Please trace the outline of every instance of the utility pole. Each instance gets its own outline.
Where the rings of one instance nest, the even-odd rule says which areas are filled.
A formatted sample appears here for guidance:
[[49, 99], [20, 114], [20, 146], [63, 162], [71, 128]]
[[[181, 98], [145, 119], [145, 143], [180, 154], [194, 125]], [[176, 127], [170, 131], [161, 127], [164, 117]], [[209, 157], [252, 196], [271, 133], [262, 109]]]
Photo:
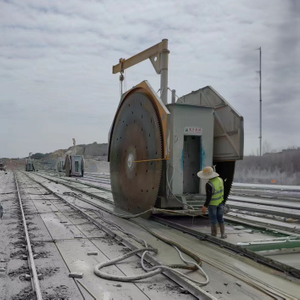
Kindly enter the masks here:
[[259, 90], [259, 94], [260, 100], [259, 99], [260, 107], [260, 137], [259, 135], [260, 143], [260, 156], [262, 156], [262, 100], [261, 85], [262, 87], [261, 80], [261, 75], [262, 77], [261, 68], [261, 46], [259, 49], [260, 58], [259, 62], [260, 68], [259, 72], [260, 78]]

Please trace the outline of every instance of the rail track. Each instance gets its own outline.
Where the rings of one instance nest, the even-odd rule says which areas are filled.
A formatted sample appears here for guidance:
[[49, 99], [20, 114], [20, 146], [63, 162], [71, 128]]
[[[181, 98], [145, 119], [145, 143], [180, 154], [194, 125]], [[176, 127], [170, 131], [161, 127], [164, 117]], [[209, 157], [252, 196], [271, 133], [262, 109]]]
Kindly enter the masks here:
[[[258, 198], [254, 200], [247, 197], [239, 198], [241, 204], [239, 206], [233, 203], [237, 202], [235, 196], [230, 196], [228, 202], [233, 211], [228, 214], [226, 218], [231, 221], [237, 222], [241, 222], [244, 224], [260, 228], [263, 227], [270, 230], [276, 230], [286, 234], [292, 234], [299, 235], [299, 225], [296, 223], [285, 222], [278, 220], [274, 220], [274, 215], [272, 211], [272, 219], [268, 218], [267, 215], [269, 208], [268, 206], [275, 206], [280, 208], [278, 211], [278, 218], [282, 212], [282, 208], [293, 208], [294, 210], [299, 209], [299, 200], [298, 203], [294, 202], [281, 201], [274, 204], [273, 202], [266, 200]], [[251, 203], [251, 199], [255, 203], [261, 203], [265, 201], [264, 203], [266, 207], [263, 211], [265, 218], [253, 217], [253, 214], [247, 215], [246, 216], [247, 210], [244, 210], [244, 203]], [[84, 183], [89, 186], [95, 188], [104, 189], [106, 192], [111, 190], [101, 185], [101, 181], [98, 181], [99, 185]], [[68, 181], [67, 185], [76, 189], [80, 190], [80, 184], [78, 183], [76, 188], [73, 184], [74, 180], [68, 178], [64, 178], [64, 180]], [[100, 177], [100, 179], [105, 178], [108, 180], [108, 174], [100, 174], [102, 175], [93, 174], [94, 178]], [[252, 210], [249, 210], [250, 213], [258, 213], [262, 210], [256, 208], [252, 206]], [[296, 196], [296, 200], [300, 199], [299, 192]], [[293, 214], [297, 217], [299, 216], [297, 211]], [[81, 179], [76, 179], [76, 182], [82, 182]], [[290, 217], [292, 215], [286, 212], [285, 216], [286, 215]], [[249, 218], [254, 218], [254, 221]], [[236, 217], [240, 215], [240, 218]], [[235, 209], [236, 207], [240, 210]], [[108, 200], [111, 201], [111, 198]], [[275, 208], [275, 212], [277, 211]]]
[[[29, 230], [27, 225], [29, 221], [26, 219], [25, 212], [26, 210], [24, 200], [22, 198], [18, 180], [14, 173], [5, 177], [4, 182], [1, 182], [2, 189], [1, 196], [8, 197], [14, 196], [13, 203], [14, 201], [14, 206], [10, 208], [11, 213], [14, 217], [13, 225], [17, 224], [16, 230], [15, 241], [11, 243], [16, 251], [12, 253], [11, 258], [19, 257], [19, 262], [20, 264], [20, 259], [28, 261], [25, 265], [21, 262], [21, 266], [17, 272], [11, 271], [8, 275], [13, 278], [17, 273], [21, 281], [30, 281], [33, 289], [29, 291], [31, 299], [43, 300], [40, 285], [40, 279], [43, 275], [37, 271], [35, 261], [36, 253], [34, 253], [34, 248], [30, 236]], [[2, 272], [4, 272], [9, 262], [7, 258], [0, 259], [2, 266]], [[3, 292], [0, 299], [12, 299], [9, 294]], [[5, 207], [4, 202], [9, 201], [7, 198], [1, 201]], [[4, 189], [8, 186], [8, 190]], [[10, 235], [12, 238], [12, 234], [10, 231]], [[2, 232], [4, 229], [2, 225]]]
[[[162, 273], [158, 272], [151, 282], [138, 282], [120, 283], [96, 277], [93, 272], [94, 265], [102, 261], [106, 261], [134, 249], [141, 248], [140, 242], [128, 237], [125, 231], [120, 229], [112, 220], [108, 221], [110, 216], [104, 217], [106, 213], [102, 211], [97, 212], [84, 202], [74, 204], [74, 195], [60, 186], [59, 193], [42, 182], [40, 182], [19, 172], [17, 176], [21, 182], [21, 193], [25, 193], [21, 204], [27, 206], [24, 210], [24, 222], [29, 224], [28, 235], [29, 240], [26, 246], [41, 244], [46, 248], [52, 248], [51, 255], [51, 264], [55, 266], [55, 270], [60, 268], [60, 274], [51, 274], [51, 280], [54, 290], [49, 287], [45, 280], [47, 273], [43, 275], [38, 247], [34, 247], [31, 252], [33, 258], [38, 257], [35, 266], [31, 260], [32, 272], [38, 274], [37, 281], [33, 280], [33, 286], [22, 289], [11, 289], [8, 283], [4, 284], [6, 295], [3, 299], [90, 299], [160, 299], [160, 297], [167, 299], [195, 299], [195, 297], [203, 299], [216, 299], [215, 297], [176, 274], [167, 270]], [[135, 265], [137, 261], [131, 260], [128, 264], [108, 267], [108, 274], [115, 274], [120, 278], [125, 275], [125, 277], [139, 273], [147, 273]], [[144, 260], [152, 265], [161, 265], [152, 255], [146, 254]], [[39, 296], [34, 294], [40, 285]], [[193, 279], [204, 278], [196, 274]], [[174, 263], [178, 264], [180, 259], [176, 258]], [[55, 288], [57, 282], [64, 283]], [[4, 253], [0, 251], [1, 262]], [[26, 214], [30, 219], [29, 223], [26, 218]], [[86, 264], [90, 266], [87, 271]], [[56, 291], [58, 287], [63, 290]], [[178, 281], [179, 285], [173, 284]], [[7, 277], [5, 282], [9, 282]]]
[[[58, 180], [54, 178], [51, 178], [51, 179], [57, 183], [61, 183], [79, 192], [83, 191], [82, 184], [79, 180], [75, 180], [69, 179], [62, 180], [62, 179]], [[111, 200], [109, 200], [102, 194], [101, 196], [97, 195], [97, 192], [92, 192], [90, 191], [94, 189], [96, 190], [92, 184], [93, 188], [89, 188], [89, 192], [86, 194], [93, 198], [94, 198], [93, 201], [97, 198], [102, 201], [104, 201], [107, 203], [111, 202]], [[264, 263], [266, 263], [275, 267], [280, 265], [280, 262], [279, 264], [271, 259], [267, 258], [265, 261], [262, 257], [256, 255], [255, 259], [256, 261], [260, 261]], [[286, 273], [287, 272], [291, 274], [290, 275], [298, 277], [298, 270], [296, 269], [291, 270], [290, 266], [286, 266], [282, 268], [284, 268]], [[227, 244], [223, 240], [223, 242], [218, 239], [214, 240], [213, 242], [219, 245], [221, 244], [223, 248], [224, 247], [231, 248], [229, 249], [233, 250], [233, 248]], [[205, 234], [201, 236], [198, 231], [196, 235], [199, 239], [199, 235], [202, 240], [207, 240], [211, 242], [209, 235]], [[240, 249], [236, 252], [237, 248], [235, 248], [236, 253], [240, 253], [243, 252], [242, 255], [252, 257], [253, 259], [253, 256], [249, 255], [250, 251], [242, 251], [246, 249]], [[107, 196], [109, 193], [106, 188], [104, 190]], [[94, 203], [95, 206], [100, 205]], [[181, 228], [180, 229], [182, 231], [186, 231]], [[103, 204], [101, 204], [102, 208], [103, 210]], [[165, 220], [164, 219], [164, 224], [166, 224]], [[99, 187], [98, 189], [98, 194], [99, 192]], [[281, 265], [282, 266], [277, 269], [279, 269], [283, 266]], [[46, 178], [49, 178], [47, 175]], [[100, 192], [103, 193], [103, 191]], [[188, 233], [191, 234], [191, 232]]]
[[[254, 249], [262, 255], [281, 261], [282, 257], [288, 253], [296, 253], [295, 258], [288, 262], [286, 258], [283, 261], [290, 266], [294, 266], [295, 262], [298, 258], [298, 252], [300, 232], [300, 224], [299, 220], [300, 212], [300, 188], [294, 187], [291, 189], [287, 188], [288, 192], [285, 191], [283, 185], [276, 189], [276, 186], [267, 186], [268, 190], [262, 190], [260, 186], [250, 185], [251, 192], [257, 194], [262, 191], [265, 193], [269, 192], [272, 196], [255, 198], [247, 196], [236, 196], [235, 187], [233, 190], [233, 195], [230, 196], [227, 203], [231, 209], [225, 218], [228, 223], [229, 233], [229, 239], [232, 244], [231, 249], [241, 245], [248, 249]], [[207, 229], [203, 223], [190, 217], [168, 217], [164, 216], [156, 219], [160, 222], [179, 229], [194, 235], [203, 236], [207, 235]], [[108, 181], [108, 174], [92, 174], [93, 178], [101, 178], [97, 185], [94, 183], [84, 183], [91, 187], [102, 189], [109, 192], [109, 188], [103, 186], [101, 182], [104, 177]], [[248, 233], [248, 236], [240, 244], [234, 236]], [[75, 179], [64, 178], [71, 188]], [[237, 188], [244, 193], [244, 189], [249, 189], [248, 185], [241, 185]], [[293, 192], [293, 198], [283, 198], [289, 192]], [[74, 188], [80, 191], [80, 183]], [[297, 268], [300, 268], [300, 264], [296, 263]], [[77, 179], [76, 182], [83, 182]], [[295, 247], [291, 247], [292, 243]], [[278, 254], [282, 254], [281, 258]], [[111, 196], [109, 201], [112, 201]], [[257, 259], [257, 257], [252, 258]]]
[[[292, 284], [298, 284], [299, 270], [279, 260], [274, 260], [270, 254], [278, 241], [278, 237], [272, 237], [273, 242], [270, 242], [270, 235], [268, 243], [269, 245], [273, 243], [272, 249], [267, 250], [263, 247], [262, 251], [255, 252], [249, 245], [237, 245], [236, 236], [248, 236], [260, 238], [262, 232], [247, 233], [248, 227], [243, 230], [239, 229], [234, 229], [235, 226], [228, 225], [229, 232], [228, 236], [232, 236], [230, 243], [219, 239], [213, 239], [208, 233], [208, 224], [207, 219], [203, 218], [155, 216], [156, 220], [139, 220], [138, 223], [147, 227], [152, 227], [165, 233], [165, 225], [169, 226], [168, 233], [175, 239], [182, 238], [185, 242], [186, 236], [181, 236], [182, 232], [186, 232], [190, 236], [187, 243], [190, 247], [191, 242], [195, 243], [195, 246], [208, 263], [210, 268], [216, 268], [223, 271], [226, 277], [229, 275], [242, 280], [244, 284], [249, 279], [251, 282], [250, 286], [254, 286], [256, 290], [250, 292], [255, 293], [259, 290], [264, 294], [254, 297], [264, 299], [271, 295], [275, 295], [283, 299], [285, 298], [296, 299], [290, 291], [295, 287], [283, 288], [279, 288], [282, 284], [283, 277], [287, 277]], [[99, 211], [101, 215], [118, 222], [121, 222], [122, 226], [129, 226], [128, 231], [133, 231], [140, 234], [141, 229], [137, 229], [135, 224], [133, 229], [131, 222], [123, 221], [118, 218], [111, 215], [111, 211], [115, 210], [112, 204], [112, 198], [106, 181], [101, 188], [102, 183], [92, 182], [88, 183], [81, 180], [77, 180], [65, 178], [56, 178], [43, 174], [30, 174], [26, 173], [30, 178], [31, 185], [38, 185], [52, 197], [56, 197], [55, 204], [58, 200], [67, 201], [64, 205], [71, 206], [73, 210], [82, 210], [81, 214], [87, 214], [85, 222], [93, 224], [96, 226], [94, 222], [99, 222]], [[197, 289], [183, 282], [181, 278], [172, 278], [173, 274], [167, 274], [182, 287], [197, 297], [205, 299], [214, 299], [213, 294], [217, 295], [211, 289], [210, 285], [206, 286], [205, 290]], [[247, 274], [240, 271], [244, 267], [240, 267], [247, 261], [248, 268], [253, 260], [269, 267], [257, 267], [260, 268], [266, 268], [268, 275], [264, 274], [263, 278], [258, 279], [251, 276], [257, 273], [256, 270], [252, 275], [251, 267]], [[118, 236], [117, 240], [122, 241], [125, 246], [129, 249], [133, 249], [138, 245], [127, 242], [128, 238], [118, 232], [112, 232], [112, 228], [100, 219], [100, 226], [105, 232], [111, 236]], [[217, 260], [212, 260], [210, 256], [212, 249], [219, 255], [226, 255], [225, 261], [233, 259], [237, 259], [238, 263], [236, 261], [230, 266]], [[228, 299], [242, 299], [237, 296], [238, 290], [231, 294], [227, 294]], [[153, 266], [166, 259], [158, 255], [158, 261], [149, 261]], [[99, 210], [98, 214], [88, 209], [88, 207]], [[235, 269], [231, 266], [239, 264], [239, 270]], [[221, 287], [217, 288], [223, 292], [222, 297], [226, 299]], [[201, 248], [198, 248], [199, 238], [201, 241]], [[177, 228], [174, 232], [170, 227]], [[199, 220], [203, 220], [199, 226], [198, 222]], [[265, 235], [263, 244], [267, 241]], [[276, 270], [270, 271], [270, 266]], [[259, 224], [259, 231], [263, 227]], [[192, 236], [196, 237], [196, 240], [192, 240]], [[155, 225], [159, 222], [164, 225]], [[153, 244], [158, 242], [152, 239]], [[265, 283], [261, 287], [261, 281]], [[274, 283], [279, 280], [275, 287]], [[276, 279], [274, 280], [274, 274], [276, 274]], [[60, 207], [56, 203], [55, 207]], [[271, 236], [275, 234], [271, 231]], [[207, 249], [206, 253], [203, 249]], [[72, 203], [75, 204], [73, 208]], [[269, 275], [272, 279], [268, 278]]]
[[37, 269], [35, 263], [32, 244], [31, 241], [27, 225], [27, 221], [25, 215], [22, 198], [21, 197], [17, 177], [14, 173], [14, 178], [20, 207], [21, 215], [21, 217], [24, 229], [25, 237], [26, 247], [28, 254], [28, 261], [31, 278], [32, 283], [34, 292], [37, 300], [43, 300], [42, 296], [39, 279]]
[[[40, 215], [44, 222], [51, 236], [47, 239], [41, 238], [44, 243], [54, 243], [58, 249], [62, 259], [68, 266], [69, 272], [72, 273], [71, 268], [67, 262], [68, 259], [58, 244], [73, 240], [88, 242], [92, 244], [98, 244], [99, 249], [106, 248], [106, 259], [116, 255], [117, 250], [113, 249], [112, 244], [115, 243], [119, 251], [125, 253], [131, 249], [141, 248], [137, 241], [132, 241], [122, 232], [111, 222], [105, 221], [103, 217], [103, 207], [100, 216], [102, 216], [101, 222], [99, 222], [99, 211], [98, 213], [88, 208], [73, 204], [74, 200], [74, 196], [72, 192], [64, 192], [64, 189], [57, 192], [45, 184], [23, 174], [18, 174], [25, 183], [26, 187], [32, 190], [30, 195], [37, 204], [36, 207], [40, 212], [35, 214]], [[50, 298], [55, 296], [47, 294], [42, 288], [43, 299], [74, 299], [104, 299], [107, 295], [115, 299], [160, 299], [160, 297], [168, 299], [176, 299], [184, 294], [185, 299], [194, 299], [194, 296], [204, 299], [216, 299], [200, 288], [182, 278], [175, 273], [166, 270], [151, 281], [150, 290], [148, 283], [131, 283], [132, 287], [125, 286], [125, 291], [122, 292], [114, 287], [122, 287], [123, 285], [111, 283], [109, 289], [105, 281], [106, 291], [103, 298], [103, 291], [101, 292], [94, 287], [99, 286], [99, 278], [92, 274], [88, 274], [87, 286], [82, 281], [74, 280], [78, 293], [83, 295], [69, 295], [69, 298], [65, 295], [61, 298]], [[78, 219], [80, 214], [80, 222], [89, 226], [95, 226], [100, 233], [98, 234], [107, 241], [100, 245], [99, 241], [95, 242], [96, 236], [90, 238], [84, 235], [84, 230], [74, 223], [74, 227], [78, 227], [76, 231], [73, 229], [70, 231], [74, 233], [73, 238], [69, 237], [57, 238], [58, 233], [53, 231], [47, 219], [48, 209], [53, 213], [60, 218], [60, 224], [69, 223], [63, 220], [62, 216], [69, 217], [75, 213]], [[121, 267], [118, 271], [124, 274], [140, 272], [130, 262], [131, 267], [129, 272], [127, 267]], [[152, 265], [161, 265], [152, 255], [146, 255], [144, 259]], [[65, 208], [66, 204], [73, 212], [66, 213]], [[91, 279], [88, 277], [93, 277], [94, 284], [88, 288]], [[18, 299], [25, 299], [23, 290], [21, 295]], [[51, 199], [37, 199], [41, 196], [42, 195]], [[76, 249], [80, 249], [84, 245], [77, 245]], [[27, 290], [26, 296], [34, 291]], [[111, 270], [116, 274], [116, 266]], [[81, 205], [88, 203], [80, 200]], [[169, 281], [163, 277], [168, 277], [173, 280]], [[154, 295], [159, 290], [159, 297]], [[100, 290], [103, 283], [103, 279], [100, 283]], [[178, 286], [174, 285], [174, 282], [179, 282]], [[67, 250], [73, 252], [79, 250]], [[71, 253], [75, 256], [79, 254]], [[109, 249], [107, 244], [109, 240]]]
[[24, 183], [24, 178], [20, 173], [16, 174], [9, 172], [1, 183], [0, 200], [4, 208], [4, 215], [1, 221], [1, 229], [0, 236], [1, 240], [0, 251], [0, 264], [1, 268], [0, 277], [0, 299], [10, 299], [14, 300], [33, 299], [44, 299], [48, 300], [53, 299], [83, 299], [75, 284], [66, 276], [66, 271], [62, 270], [64, 266], [62, 260], [58, 261], [59, 255], [53, 245], [46, 244], [44, 236], [48, 236], [49, 232], [42, 225], [40, 220], [34, 203], [30, 200], [30, 196], [40, 197], [39, 202], [44, 201], [47, 195], [40, 190]]
[[[283, 233], [300, 234], [300, 187], [277, 186], [265, 185], [234, 184], [227, 203], [231, 211], [226, 216], [227, 220], [255, 227], [263, 227], [271, 230], [275, 229]], [[70, 187], [79, 188], [81, 183], [90, 187], [110, 192], [109, 174], [88, 173], [82, 178], [75, 178], [61, 177], [59, 178], [65, 180]], [[200, 201], [195, 208], [200, 208], [204, 201]], [[78, 183], [77, 187], [74, 186], [74, 181]]]

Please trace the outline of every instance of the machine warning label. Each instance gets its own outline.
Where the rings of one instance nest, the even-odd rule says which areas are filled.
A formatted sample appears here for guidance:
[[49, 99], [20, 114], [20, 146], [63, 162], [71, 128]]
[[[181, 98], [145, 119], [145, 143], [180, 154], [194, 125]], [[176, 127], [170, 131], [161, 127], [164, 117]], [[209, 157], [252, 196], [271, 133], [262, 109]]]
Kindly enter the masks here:
[[187, 127], [185, 127], [184, 130], [184, 135], [202, 135], [202, 128], [191, 126]]

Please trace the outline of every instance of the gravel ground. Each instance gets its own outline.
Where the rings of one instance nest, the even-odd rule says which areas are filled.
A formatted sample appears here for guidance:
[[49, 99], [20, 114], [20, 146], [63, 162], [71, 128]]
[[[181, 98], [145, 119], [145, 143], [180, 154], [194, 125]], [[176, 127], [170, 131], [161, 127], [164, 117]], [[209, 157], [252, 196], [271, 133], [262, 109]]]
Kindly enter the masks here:
[[85, 159], [85, 171], [87, 172], [104, 173], [109, 173], [109, 162], [105, 161], [99, 161], [92, 159]]
[[[178, 300], [184, 299], [189, 300], [196, 299], [191, 295], [161, 274], [146, 280], [133, 283], [127, 283], [107, 280], [96, 277], [93, 271], [95, 265], [106, 260], [115, 258], [129, 251], [120, 237], [116, 238], [106, 234], [88, 221], [80, 214], [54, 195], [30, 179], [26, 175], [19, 173], [18, 177], [21, 194], [23, 200], [29, 234], [32, 240], [33, 252], [35, 256], [35, 262], [40, 279], [40, 283], [44, 299], [49, 300], [56, 299], [60, 300], [93, 299], [74, 279], [68, 276], [71, 271], [85, 274], [79, 281], [87, 287], [89, 291], [100, 299], [120, 300], [127, 299], [145, 300], [150, 299]], [[0, 284], [0, 299], [24, 300], [35, 299], [32, 290], [30, 280], [25, 274], [29, 274], [23, 228], [13, 180], [13, 175], [10, 171], [5, 175], [3, 171], [0, 175], [0, 201], [4, 208], [4, 216], [0, 223]], [[265, 295], [251, 286], [239, 283], [236, 278], [230, 276], [211, 266], [203, 265], [210, 277], [210, 284], [203, 288], [218, 299], [269, 299]], [[170, 252], [170, 247], [130, 223], [102, 213], [104, 217], [111, 221], [115, 221], [125, 230], [143, 238], [152, 246], [160, 249], [157, 257], [161, 261], [168, 263], [174, 263], [174, 253]], [[121, 276], [139, 275], [142, 271], [137, 257], [132, 257], [125, 262], [104, 268], [106, 273]], [[71, 189], [34, 175], [28, 174], [44, 184], [52, 191], [57, 192], [69, 201], [84, 209], [89, 206], [71, 196], [65, 196], [64, 191], [69, 193]], [[177, 240], [197, 251], [206, 253], [205, 245], [183, 234], [168, 229], [168, 235], [172, 239]], [[164, 229], [155, 223], [147, 221], [149, 226], [164, 233]], [[220, 262], [225, 254], [210, 248], [206, 251], [215, 251], [220, 257]], [[112, 231], [117, 230], [114, 226], [105, 224]], [[96, 213], [88, 211], [91, 216], [97, 217]], [[87, 254], [90, 252], [97, 252], [96, 256]], [[226, 258], [236, 261], [226, 253]], [[245, 263], [241, 261], [239, 266], [243, 267]], [[106, 223], [99, 219], [99, 223]]]
[[[36, 184], [20, 172], [17, 176], [29, 233], [31, 240], [38, 275], [44, 300], [60, 300], [93, 299], [74, 279], [68, 276], [71, 271], [85, 274], [80, 281], [99, 299], [121, 300], [126, 299], [155, 299], [174, 300], [185, 299], [190, 300], [195, 299], [192, 295], [188, 294], [162, 275], [158, 275], [151, 279], [135, 283], [127, 283], [105, 280], [94, 275], [93, 270], [95, 264], [124, 254], [130, 251], [120, 241], [108, 235], [91, 224], [78, 213], [57, 199], [42, 187]], [[12, 171], [7, 174], [0, 173], [0, 201], [4, 208], [4, 216], [0, 223], [1, 227], [0, 234], [1, 241], [0, 246], [0, 300], [28, 300], [35, 299], [35, 295], [32, 289], [28, 265], [24, 231]], [[142, 271], [138, 257], [130, 258], [126, 263], [104, 268], [106, 272], [122, 276], [140, 274]], [[100, 254], [96, 256], [89, 256], [86, 252], [95, 250]], [[57, 187], [61, 194], [64, 192]]]
[[[4, 209], [4, 214], [0, 224], [1, 228], [0, 233], [0, 299], [6, 300], [10, 299], [15, 300], [24, 300], [35, 299], [35, 295], [32, 290], [29, 270], [27, 258], [28, 253], [26, 249], [25, 234], [20, 211], [12, 172], [8, 172], [8, 174], [0, 173], [0, 202]], [[35, 258], [35, 262], [40, 279], [40, 283], [43, 294], [43, 299], [47, 300], [54, 299], [83, 299], [72, 279], [68, 278], [68, 271], [55, 246], [51, 243], [33, 242], [32, 247]], [[38, 240], [41, 236], [48, 235], [47, 230], [43, 233], [44, 228], [39, 224], [35, 209], [26, 192], [25, 186], [20, 182], [20, 189], [24, 205], [24, 210], [26, 217], [29, 234], [31, 239]]]

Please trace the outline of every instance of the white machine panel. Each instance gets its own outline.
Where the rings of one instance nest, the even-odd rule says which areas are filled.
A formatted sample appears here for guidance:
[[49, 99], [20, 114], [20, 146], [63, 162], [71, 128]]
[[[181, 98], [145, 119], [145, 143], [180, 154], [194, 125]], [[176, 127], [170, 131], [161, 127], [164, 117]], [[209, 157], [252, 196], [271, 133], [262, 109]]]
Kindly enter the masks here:
[[203, 193], [203, 187], [201, 188], [200, 180], [197, 176], [197, 172], [207, 165], [212, 165], [213, 159], [213, 146], [214, 124], [214, 109], [207, 107], [201, 107], [192, 105], [176, 104], [166, 105], [171, 114], [168, 119], [169, 125], [169, 146], [170, 158], [167, 162], [167, 180], [171, 189], [173, 194], [177, 195], [188, 194], [196, 194]]

